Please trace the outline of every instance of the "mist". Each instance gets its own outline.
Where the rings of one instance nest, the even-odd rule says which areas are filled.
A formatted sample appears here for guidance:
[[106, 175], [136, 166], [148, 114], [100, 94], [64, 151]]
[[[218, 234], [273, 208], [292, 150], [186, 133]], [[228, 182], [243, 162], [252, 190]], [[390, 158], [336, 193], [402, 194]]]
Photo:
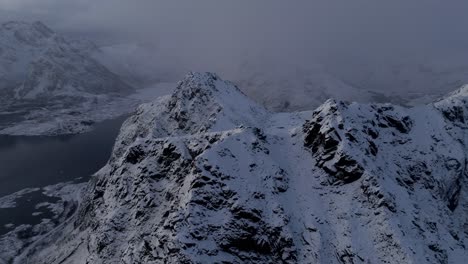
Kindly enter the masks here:
[[[252, 63], [266, 71], [289, 71], [319, 63], [330, 66], [338, 72], [349, 75], [359, 74], [359, 67], [371, 67], [388, 62], [410, 61], [417, 62], [465, 53], [468, 42], [468, 18], [465, 14], [468, 5], [466, 1], [415, 0], [377, 1], [366, 0], [346, 1], [301, 1], [287, 2], [278, 0], [249, 2], [245, 1], [226, 2], [214, 1], [158, 1], [102, 0], [98, 1], [84, 0], [0, 0], [1, 20], [40, 20], [61, 33], [88, 38], [103, 46], [124, 43], [139, 43], [154, 48], [154, 52], [164, 56], [157, 57], [162, 61], [143, 62], [148, 64], [169, 65], [179, 72], [192, 71], [215, 71], [234, 79], [245, 63]], [[352, 73], [343, 73], [343, 69], [353, 69]]]

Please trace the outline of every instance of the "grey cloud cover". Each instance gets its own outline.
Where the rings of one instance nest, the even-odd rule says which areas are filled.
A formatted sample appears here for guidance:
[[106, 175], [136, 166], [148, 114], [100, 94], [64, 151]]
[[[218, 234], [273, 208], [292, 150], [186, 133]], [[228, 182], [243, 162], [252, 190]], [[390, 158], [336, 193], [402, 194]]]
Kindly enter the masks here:
[[465, 49], [468, 43], [468, 18], [465, 14], [468, 9], [468, 1], [414, 0], [377, 1], [373, 0], [295, 1], [264, 0], [254, 1], [224, 1], [204, 0], [196, 1], [102, 0], [0, 0], [1, 20], [42, 20], [56, 30], [67, 33], [87, 36], [101, 43], [110, 43], [130, 41], [156, 43], [163, 52], [184, 58], [188, 68], [210, 70], [237, 64], [242, 58], [252, 56], [265, 57], [291, 64], [306, 64], [317, 56], [326, 57], [350, 56], [377, 59], [411, 56], [420, 57], [445, 54], [454, 50]]

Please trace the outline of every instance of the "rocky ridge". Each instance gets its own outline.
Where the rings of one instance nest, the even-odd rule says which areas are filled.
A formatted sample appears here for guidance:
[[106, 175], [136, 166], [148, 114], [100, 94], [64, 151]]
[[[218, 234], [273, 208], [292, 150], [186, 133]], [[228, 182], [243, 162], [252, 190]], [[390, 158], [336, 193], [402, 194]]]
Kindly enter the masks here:
[[64, 224], [29, 247], [20, 250], [21, 254], [10, 259], [14, 264], [27, 260], [34, 263], [336, 263], [462, 263], [467, 258], [468, 226], [468, 202], [466, 192], [467, 87], [462, 88], [444, 99], [429, 105], [407, 108], [385, 104], [359, 104], [329, 100], [314, 111], [272, 114], [244, 96], [237, 87], [213, 74], [190, 73], [178, 86], [174, 94], [140, 106], [136, 114], [126, 121], [117, 140], [110, 161], [88, 184], [77, 212]]

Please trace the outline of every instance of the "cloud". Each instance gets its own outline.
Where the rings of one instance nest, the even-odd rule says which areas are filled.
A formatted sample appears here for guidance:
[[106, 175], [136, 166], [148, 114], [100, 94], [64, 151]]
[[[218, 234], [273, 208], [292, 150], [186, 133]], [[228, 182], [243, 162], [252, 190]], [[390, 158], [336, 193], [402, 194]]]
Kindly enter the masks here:
[[188, 68], [212, 70], [238, 67], [245, 58], [265, 58], [287, 65], [306, 64], [318, 57], [326, 60], [344, 57], [375, 60], [393, 59], [410, 56], [423, 57], [436, 54], [441, 55], [452, 50], [463, 49], [468, 43], [468, 17], [464, 14], [468, 7], [468, 2], [456, 0], [451, 1], [431, 0], [394, 0], [390, 1], [358, 0], [349, 1], [345, 0], [283, 1], [279, 0], [231, 1], [200, 0], [196, 1], [115, 0], [0, 0], [1, 19], [42, 20], [56, 30], [67, 33], [88, 36], [103, 44], [133, 41], [137, 42], [154, 43], [164, 53], [182, 58]]

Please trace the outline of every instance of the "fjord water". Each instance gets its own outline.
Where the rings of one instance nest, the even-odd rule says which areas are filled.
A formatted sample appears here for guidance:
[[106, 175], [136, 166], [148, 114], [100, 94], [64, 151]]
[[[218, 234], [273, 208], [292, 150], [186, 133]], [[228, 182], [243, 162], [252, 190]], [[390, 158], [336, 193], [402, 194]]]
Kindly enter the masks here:
[[105, 165], [110, 156], [114, 142], [117, 136], [121, 126], [126, 117], [122, 117], [117, 119], [105, 121], [97, 125], [93, 131], [84, 134], [48, 137], [32, 137], [0, 136], [0, 197], [13, 193], [26, 188], [38, 187], [42, 187], [81, 178], [85, 180]]

